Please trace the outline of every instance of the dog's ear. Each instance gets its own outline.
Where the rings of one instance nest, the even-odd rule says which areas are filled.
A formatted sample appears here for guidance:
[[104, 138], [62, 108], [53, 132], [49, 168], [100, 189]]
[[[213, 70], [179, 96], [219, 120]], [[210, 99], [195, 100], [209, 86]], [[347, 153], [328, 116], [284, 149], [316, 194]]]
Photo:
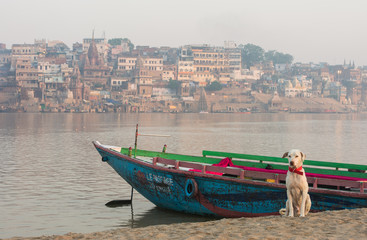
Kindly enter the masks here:
[[302, 161], [304, 161], [306, 157], [306, 155], [302, 152], [300, 152]]
[[285, 152], [282, 157], [283, 158], [284, 158], [288, 157], [288, 153], [290, 152]]

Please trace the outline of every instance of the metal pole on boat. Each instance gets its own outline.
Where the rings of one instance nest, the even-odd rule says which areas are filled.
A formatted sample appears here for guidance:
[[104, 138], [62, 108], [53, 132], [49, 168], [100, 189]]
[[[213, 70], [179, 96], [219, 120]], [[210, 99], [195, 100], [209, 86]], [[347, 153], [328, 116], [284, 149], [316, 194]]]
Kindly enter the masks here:
[[134, 154], [134, 158], [136, 158], [137, 143], [138, 133], [138, 124], [136, 124], [136, 130], [135, 141]]
[[132, 202], [133, 198], [133, 186], [131, 189], [131, 197], [130, 201]]

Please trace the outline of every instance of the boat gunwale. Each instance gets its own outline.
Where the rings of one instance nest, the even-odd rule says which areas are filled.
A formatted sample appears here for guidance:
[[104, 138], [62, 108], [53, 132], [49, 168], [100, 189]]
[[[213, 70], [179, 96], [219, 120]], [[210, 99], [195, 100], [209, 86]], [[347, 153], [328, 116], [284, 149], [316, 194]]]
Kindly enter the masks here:
[[[201, 173], [203, 172], [188, 171], [172, 168], [168, 168], [162, 167], [158, 165], [154, 165], [152, 161], [152, 163], [141, 160], [137, 158], [133, 158], [128, 156], [128, 155], [123, 154], [105, 147], [101, 144], [97, 145], [93, 142], [93, 143], [97, 149], [98, 148], [108, 152], [109, 153], [124, 158], [124, 160], [130, 161], [144, 166], [168, 172], [184, 174], [185, 175], [201, 177], [208, 178], [218, 179], [227, 181], [231, 181], [245, 183], [252, 185], [271, 186], [271, 187], [282, 188], [286, 189], [285, 185], [284, 184], [280, 184], [265, 182], [258, 181], [246, 179], [232, 178], [230, 178], [223, 176], [211, 174]], [[199, 164], [201, 163], [197, 163], [195, 164]]]
[[[264, 182], [251, 179], [230, 178], [228, 177], [217, 175], [205, 173], [192, 171], [188, 171], [172, 168], [166, 168], [158, 165], [154, 165], [153, 162], [148, 162], [141, 160], [137, 158], [133, 158], [109, 148], [107, 148], [112, 146], [105, 147], [104, 145], [96, 141], [92, 141], [95, 147], [125, 160], [128, 161], [154, 169], [167, 172], [183, 174], [189, 176], [194, 176], [203, 178], [207, 178], [226, 181], [230, 181], [239, 183], [243, 183], [251, 185], [265, 186], [267, 187], [278, 188], [286, 190], [286, 185], [281, 183]], [[355, 192], [350, 192], [341, 190], [331, 189], [317, 188], [309, 187], [309, 193], [322, 194], [327, 194], [348, 197], [363, 198], [367, 198], [367, 193]], [[204, 163], [200, 165], [205, 165]]]
[[[256, 155], [250, 154], [246, 154], [227, 152], [207, 150], [202, 150], [202, 154], [205, 158], [206, 156], [219, 157], [226, 157], [238, 159], [250, 160], [255, 161], [270, 162], [288, 164], [288, 159], [286, 158], [267, 156]], [[305, 159], [303, 163], [303, 166], [314, 167], [319, 167], [327, 169], [334, 168], [341, 169], [339, 168], [346, 169], [363, 170], [367, 170], [367, 165], [348, 163], [343, 163], [333, 162], [321, 161], [309, 160]]]
[[[194, 162], [213, 164], [220, 160], [224, 157], [229, 157], [235, 165], [249, 167], [262, 168], [271, 167], [275, 170], [288, 171], [288, 167], [287, 160], [280, 158], [267, 156], [253, 155], [233, 153], [221, 152], [214, 152], [217, 153], [221, 153], [221, 155], [213, 155], [213, 157], [204, 156], [198, 156], [186, 155], [146, 150], [136, 149], [135, 154], [139, 156], [160, 157], [170, 159], [187, 161]], [[367, 180], [367, 173], [351, 171], [340, 170], [340, 169], [334, 167], [323, 165], [325, 166], [315, 165], [303, 165], [308, 174], [312, 174], [315, 178], [319, 177], [316, 175], [322, 175], [322, 178], [329, 178], [327, 175], [333, 175], [330, 178], [344, 180], [359, 181], [363, 181]], [[122, 150], [116, 150], [124, 155], [128, 154], [128, 148], [118, 147]], [[361, 169], [367, 168], [367, 165], [357, 165], [362, 167]], [[336, 164], [331, 162], [321, 162], [323, 163]], [[203, 153], [208, 152], [207, 150], [203, 150]], [[238, 157], [239, 154], [242, 157]], [[340, 167], [344, 169], [346, 167]], [[236, 157], [233, 155], [237, 155]]]

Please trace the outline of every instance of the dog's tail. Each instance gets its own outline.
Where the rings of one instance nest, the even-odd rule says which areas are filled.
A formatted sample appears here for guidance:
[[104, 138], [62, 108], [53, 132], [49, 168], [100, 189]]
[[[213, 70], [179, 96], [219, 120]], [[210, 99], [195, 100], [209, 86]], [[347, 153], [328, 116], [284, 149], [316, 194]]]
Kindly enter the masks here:
[[286, 208], [283, 208], [279, 210], [280, 215], [284, 216], [286, 213]]

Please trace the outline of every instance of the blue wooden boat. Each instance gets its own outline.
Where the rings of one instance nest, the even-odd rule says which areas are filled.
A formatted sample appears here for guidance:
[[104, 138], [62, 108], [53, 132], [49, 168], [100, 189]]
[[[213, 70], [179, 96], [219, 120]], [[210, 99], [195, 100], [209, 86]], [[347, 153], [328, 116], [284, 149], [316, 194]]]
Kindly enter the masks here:
[[[286, 190], [285, 181], [287, 165], [287, 160], [281, 158], [212, 151], [203, 151], [203, 156], [193, 156], [141, 150], [104, 145], [95, 140], [93, 144], [102, 157], [102, 161], [106, 162], [129, 184], [142, 195], [157, 206], [163, 208], [187, 213], [219, 217], [253, 217], [279, 214], [279, 210], [285, 207], [286, 198]], [[336, 163], [306, 160], [304, 165], [310, 186], [309, 191], [312, 202], [312, 211], [318, 211], [348, 209], [367, 207], [367, 165], [361, 165]], [[212, 166], [220, 161], [224, 157], [230, 159], [233, 163], [244, 168]]]

